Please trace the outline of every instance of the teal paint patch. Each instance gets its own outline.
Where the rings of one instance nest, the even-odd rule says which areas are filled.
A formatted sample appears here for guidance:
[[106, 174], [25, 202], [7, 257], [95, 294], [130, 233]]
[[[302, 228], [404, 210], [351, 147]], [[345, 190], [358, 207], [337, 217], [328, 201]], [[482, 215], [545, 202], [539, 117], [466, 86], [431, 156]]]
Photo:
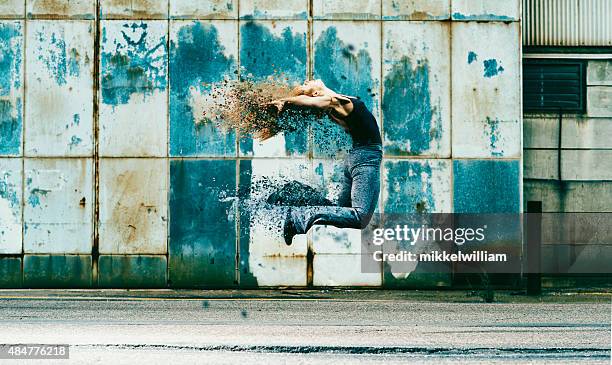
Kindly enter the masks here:
[[236, 238], [235, 206], [236, 186], [236, 162], [232, 160], [172, 160], [170, 167], [170, 202], [169, 275], [169, 286], [176, 288], [230, 287], [235, 285]]
[[0, 53], [3, 57], [0, 57], [0, 96], [5, 96], [10, 95], [11, 90], [19, 89], [21, 86], [22, 74], [21, 70], [22, 66], [23, 40], [22, 24], [18, 22], [0, 22]]
[[[264, 23], [250, 21], [240, 26], [240, 50], [241, 78], [257, 81], [272, 77], [291, 83], [300, 83], [306, 78], [307, 70], [307, 38], [304, 32], [295, 32], [288, 26], [284, 28], [279, 36], [272, 33]], [[303, 156], [307, 151], [307, 129], [303, 128], [297, 131], [284, 133], [285, 141], [285, 155], [290, 156]], [[240, 151], [247, 155], [253, 155], [253, 140], [249, 138], [242, 138], [240, 142]], [[304, 121], [304, 126], [310, 122]]]
[[498, 61], [494, 59], [488, 59], [483, 62], [484, 68], [484, 72], [483, 76], [489, 78], [491, 78], [500, 74], [504, 71], [504, 69], [501, 65], [498, 65]]
[[237, 67], [235, 57], [225, 55], [226, 48], [220, 42], [218, 29], [214, 25], [197, 22], [188, 23], [179, 30], [176, 40], [170, 41], [170, 72], [172, 76], [170, 80], [170, 156], [232, 156], [236, 155], [235, 132], [224, 133], [212, 123], [198, 123], [203, 116], [194, 114], [192, 104], [192, 90], [204, 94], [210, 92], [211, 84], [220, 82], [225, 78], [234, 78]]
[[520, 213], [520, 162], [514, 160], [510, 161], [498, 160], [453, 160], [453, 196], [454, 212], [459, 213]]
[[477, 61], [477, 54], [475, 52], [471, 51], [468, 54], [467, 62], [468, 64], [472, 64], [473, 62]]
[[71, 140], [68, 145], [70, 149], [71, 149], [78, 146], [82, 141], [82, 139], [75, 135], [74, 134], [71, 138]]
[[384, 174], [387, 178], [384, 185], [386, 192], [386, 197], [383, 208], [385, 213], [432, 213], [436, 212], [436, 204], [432, 190], [432, 167], [428, 164], [423, 164], [417, 161], [384, 161]]
[[3, 289], [22, 288], [22, 273], [21, 262], [23, 260], [19, 257], [0, 257], [0, 288]]
[[503, 15], [498, 15], [489, 13], [479, 14], [463, 14], [456, 12], [452, 14], [452, 19], [454, 20], [475, 21], [479, 20], [486, 21], [504, 21], [504, 22], [516, 20], [515, 18]]
[[[241, 16], [240, 19], [247, 20], [268, 19], [275, 18], [272, 16], [265, 10], [259, 9], [255, 9], [252, 14], [249, 14]], [[307, 19], [308, 15], [306, 11], [302, 11], [304, 12], [299, 12], [288, 16], [283, 18], [304, 20]]]
[[485, 135], [489, 140], [489, 147], [491, 151], [492, 156], [500, 157], [504, 155], [504, 150], [499, 148], [498, 144], [500, 140], [500, 134], [499, 125], [500, 121], [497, 119], [492, 119], [488, 116], [485, 121], [486, 126], [484, 131]]
[[101, 86], [102, 100], [104, 104], [116, 106], [122, 104], [127, 104], [132, 94], [151, 95], [155, 90], [165, 91], [167, 79], [167, 56], [166, 37], [162, 36], [159, 40], [150, 40], [148, 29], [149, 25], [145, 22], [121, 24], [121, 41], [115, 41], [113, 45], [108, 44], [107, 31], [106, 27], [115, 23], [108, 23], [104, 29], [102, 38], [103, 50], [100, 55], [101, 69]]
[[19, 22], [10, 21], [0, 22], [0, 97], [3, 97], [0, 101], [0, 155], [18, 155], [21, 149], [22, 119], [22, 103], [21, 99], [22, 69], [23, 37], [22, 24]]
[[0, 155], [19, 155], [21, 147], [22, 125], [23, 123], [21, 98], [17, 98], [13, 101], [5, 99], [0, 101]]
[[241, 66], [243, 70], [243, 76], [259, 80], [272, 76], [286, 78], [291, 82], [300, 82], [306, 77], [307, 51], [306, 34], [295, 32], [289, 26], [284, 28], [279, 37], [274, 34], [262, 23], [250, 21], [240, 27], [240, 48]]
[[385, 122], [384, 134], [385, 140], [385, 153], [389, 155], [418, 155], [428, 152], [432, 147], [432, 143], [439, 143], [442, 137], [442, 119], [439, 107], [432, 106], [431, 93], [429, 81], [429, 66], [427, 60], [419, 60], [414, 68], [409, 58], [405, 56], [394, 64], [384, 81], [384, 100], [382, 108]]
[[92, 287], [92, 257], [89, 255], [25, 255], [23, 264], [24, 288], [68, 288], [72, 289]]
[[[339, 93], [361, 98], [370, 111], [374, 108], [376, 101], [376, 90], [378, 86], [372, 77], [372, 60], [369, 52], [365, 49], [356, 50], [354, 45], [346, 43], [338, 37], [337, 27], [331, 26], [324, 31], [315, 42], [314, 67], [314, 77], [320, 79], [331, 89]], [[351, 146], [351, 137], [339, 126], [326, 118], [313, 125], [314, 145], [314, 156], [330, 157], [335, 155], [340, 151], [347, 151]]]
[[67, 77], [78, 77], [80, 73], [80, 68], [79, 61], [81, 57], [77, 49], [73, 48], [68, 49], [64, 38], [63, 29], [60, 33], [52, 32], [37, 32], [38, 43], [45, 48], [40, 51], [38, 58], [43, 63], [58, 85], [63, 86], [67, 84]]
[[98, 262], [98, 286], [102, 288], [166, 288], [166, 283], [167, 261], [166, 256], [142, 255], [100, 255]]
[[[1, 177], [0, 182], [0, 198], [1, 198], [9, 202], [11, 208], [18, 208], [20, 205], [20, 198], [18, 193], [21, 189], [13, 184], [8, 182], [12, 172], [4, 172]], [[13, 173], [19, 173], [18, 171]]]
[[28, 204], [32, 207], [36, 207], [40, 205], [41, 204], [40, 199], [41, 196], [45, 196], [51, 191], [37, 188], [35, 188], [31, 190], [28, 198]]
[[74, 114], [73, 117], [73, 123], [76, 127], [77, 126], [80, 124], [80, 115], [78, 114]]

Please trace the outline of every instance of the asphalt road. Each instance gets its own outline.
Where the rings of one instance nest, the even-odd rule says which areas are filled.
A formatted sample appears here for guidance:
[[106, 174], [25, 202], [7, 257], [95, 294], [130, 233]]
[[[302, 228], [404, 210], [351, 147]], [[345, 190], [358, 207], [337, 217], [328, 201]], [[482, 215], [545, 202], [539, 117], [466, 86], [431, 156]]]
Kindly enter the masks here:
[[[0, 291], [0, 344], [23, 343], [70, 344], [70, 363], [156, 364], [177, 363], [263, 363], [315, 364], [320, 363], [424, 363], [428, 364], [473, 363], [610, 364], [611, 318], [611, 305], [608, 299], [599, 302], [527, 303], [433, 302], [373, 296], [353, 300], [345, 298], [279, 298], [274, 296], [254, 298], [196, 298], [103, 296], [21, 295], [13, 293], [4, 296]], [[36, 364], [57, 362], [37, 360]]]

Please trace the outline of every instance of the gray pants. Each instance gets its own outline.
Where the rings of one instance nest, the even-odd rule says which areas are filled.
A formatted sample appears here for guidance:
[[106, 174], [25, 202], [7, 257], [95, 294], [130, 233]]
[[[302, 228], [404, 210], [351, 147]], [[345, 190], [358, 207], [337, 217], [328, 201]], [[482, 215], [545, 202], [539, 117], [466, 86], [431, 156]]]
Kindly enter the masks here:
[[382, 157], [382, 145], [369, 145], [367, 146], [357, 146], [350, 150], [345, 160], [345, 166], [342, 187], [337, 206], [325, 206], [293, 207], [291, 213], [291, 218], [299, 234], [304, 234], [314, 225], [330, 225], [340, 228], [352, 228], [363, 229], [368, 225], [375, 210], [377, 204], [380, 188], [380, 168]]

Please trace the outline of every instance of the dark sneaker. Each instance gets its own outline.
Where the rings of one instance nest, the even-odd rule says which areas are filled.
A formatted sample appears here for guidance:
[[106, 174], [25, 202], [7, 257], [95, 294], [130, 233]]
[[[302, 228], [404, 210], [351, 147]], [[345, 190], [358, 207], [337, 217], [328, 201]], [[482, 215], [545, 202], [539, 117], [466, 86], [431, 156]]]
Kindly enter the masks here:
[[291, 217], [291, 210], [289, 209], [285, 218], [285, 220], [283, 226], [283, 235], [285, 242], [288, 246], [292, 244], [293, 237], [297, 234], [297, 231]]

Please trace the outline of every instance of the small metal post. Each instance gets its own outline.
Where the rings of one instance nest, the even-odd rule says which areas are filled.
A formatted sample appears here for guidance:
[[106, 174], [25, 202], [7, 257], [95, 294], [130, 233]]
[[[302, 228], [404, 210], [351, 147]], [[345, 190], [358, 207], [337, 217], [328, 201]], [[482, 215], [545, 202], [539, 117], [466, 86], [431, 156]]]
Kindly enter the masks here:
[[542, 201], [527, 201], [527, 217], [525, 226], [526, 234], [525, 238], [526, 246], [526, 257], [527, 295], [541, 295], [541, 243]]

